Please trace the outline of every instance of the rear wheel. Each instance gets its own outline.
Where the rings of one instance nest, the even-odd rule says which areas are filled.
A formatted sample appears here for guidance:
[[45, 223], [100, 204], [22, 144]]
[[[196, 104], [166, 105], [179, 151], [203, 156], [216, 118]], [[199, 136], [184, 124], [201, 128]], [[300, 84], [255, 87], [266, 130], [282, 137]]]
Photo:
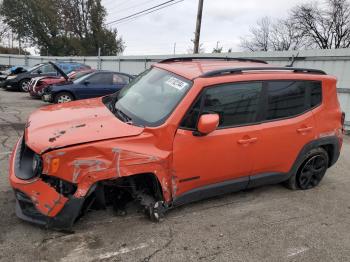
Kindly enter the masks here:
[[20, 91], [24, 92], [28, 92], [28, 85], [30, 81], [29, 79], [24, 79], [20, 81], [19, 84]]
[[64, 103], [73, 101], [74, 99], [73, 95], [67, 92], [63, 92], [59, 93], [55, 96], [54, 101], [56, 103]]
[[298, 189], [305, 190], [310, 189], [316, 187], [320, 183], [324, 176], [328, 167], [329, 161], [328, 153], [322, 148], [317, 148], [312, 150], [306, 155], [303, 163], [296, 174], [292, 175], [286, 183], [287, 187], [291, 189]]

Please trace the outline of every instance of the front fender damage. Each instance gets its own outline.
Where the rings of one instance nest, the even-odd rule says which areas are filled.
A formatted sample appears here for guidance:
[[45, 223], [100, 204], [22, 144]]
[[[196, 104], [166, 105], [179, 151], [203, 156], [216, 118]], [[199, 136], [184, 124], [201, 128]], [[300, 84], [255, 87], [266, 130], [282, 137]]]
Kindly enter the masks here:
[[[111, 204], [117, 212], [124, 210], [127, 202], [136, 200], [150, 215], [153, 211], [153, 220], [157, 220], [160, 215], [166, 208], [172, 197], [172, 182], [169, 176], [169, 155], [153, 155], [143, 152], [137, 152], [116, 146], [108, 149], [103, 146], [87, 145], [77, 151], [76, 148], [66, 148], [45, 153], [43, 157], [43, 176], [37, 179], [31, 188], [27, 187], [28, 190], [22, 190], [31, 200], [44, 219], [45, 223], [39, 223], [51, 228], [70, 230], [76, 220], [87, 210], [93, 208], [104, 208]], [[59, 185], [62, 181], [76, 185], [75, 191], [70, 194], [65, 193]], [[28, 221], [37, 222], [30, 219], [18, 208], [17, 215]], [[50, 179], [60, 181], [54, 184]]]

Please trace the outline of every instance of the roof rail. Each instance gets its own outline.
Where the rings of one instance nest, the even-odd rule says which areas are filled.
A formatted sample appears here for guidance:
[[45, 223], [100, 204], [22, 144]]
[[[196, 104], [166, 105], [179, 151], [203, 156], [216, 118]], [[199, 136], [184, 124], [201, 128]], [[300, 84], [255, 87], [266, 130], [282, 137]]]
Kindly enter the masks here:
[[324, 71], [316, 69], [297, 68], [291, 67], [244, 67], [240, 68], [232, 68], [222, 69], [211, 71], [205, 73], [198, 77], [212, 77], [230, 74], [239, 74], [248, 71], [290, 71], [294, 73], [316, 74], [325, 75], [327, 74]]
[[258, 63], [267, 64], [267, 62], [262, 60], [247, 58], [243, 58], [225, 57], [198, 57], [195, 56], [191, 57], [174, 57], [165, 59], [158, 62], [158, 63], [177, 62], [183, 62], [197, 60], [219, 60], [230, 61], [249, 62], [253, 62]]

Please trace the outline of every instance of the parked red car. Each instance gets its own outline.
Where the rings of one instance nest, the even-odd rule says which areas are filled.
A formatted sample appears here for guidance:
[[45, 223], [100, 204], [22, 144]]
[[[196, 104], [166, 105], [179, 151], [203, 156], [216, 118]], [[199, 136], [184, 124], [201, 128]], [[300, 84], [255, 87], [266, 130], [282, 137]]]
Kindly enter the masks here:
[[74, 80], [92, 72], [95, 70], [89, 69], [88, 70], [78, 71], [74, 71], [70, 73], [67, 75], [65, 74], [61, 76], [46, 76], [33, 78], [28, 85], [28, 91], [31, 96], [40, 98], [42, 95], [45, 88], [50, 85], [57, 84], [66, 83], [70, 81]]

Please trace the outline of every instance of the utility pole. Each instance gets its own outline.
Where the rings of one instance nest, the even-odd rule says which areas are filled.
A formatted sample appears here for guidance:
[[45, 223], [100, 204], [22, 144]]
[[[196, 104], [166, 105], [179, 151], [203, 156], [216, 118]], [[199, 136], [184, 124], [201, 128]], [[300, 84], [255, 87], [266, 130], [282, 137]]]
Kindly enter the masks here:
[[194, 54], [198, 54], [199, 52], [199, 43], [200, 39], [201, 23], [202, 18], [203, 4], [204, 0], [199, 0], [198, 5], [197, 17], [196, 26], [195, 36], [194, 45]]
[[18, 36], [18, 40], [19, 44], [18, 46], [19, 52], [18, 50], [20, 56], [21, 54], [21, 40], [20, 36]]
[[101, 68], [101, 49], [102, 48], [98, 47], [98, 67], [97, 65], [98, 68], [96, 69], [100, 70]]
[[175, 41], [173, 48], [173, 53], [175, 56], [176, 50], [176, 43]]
[[11, 48], [13, 48], [14, 39], [13, 38], [13, 32], [11, 29]]

